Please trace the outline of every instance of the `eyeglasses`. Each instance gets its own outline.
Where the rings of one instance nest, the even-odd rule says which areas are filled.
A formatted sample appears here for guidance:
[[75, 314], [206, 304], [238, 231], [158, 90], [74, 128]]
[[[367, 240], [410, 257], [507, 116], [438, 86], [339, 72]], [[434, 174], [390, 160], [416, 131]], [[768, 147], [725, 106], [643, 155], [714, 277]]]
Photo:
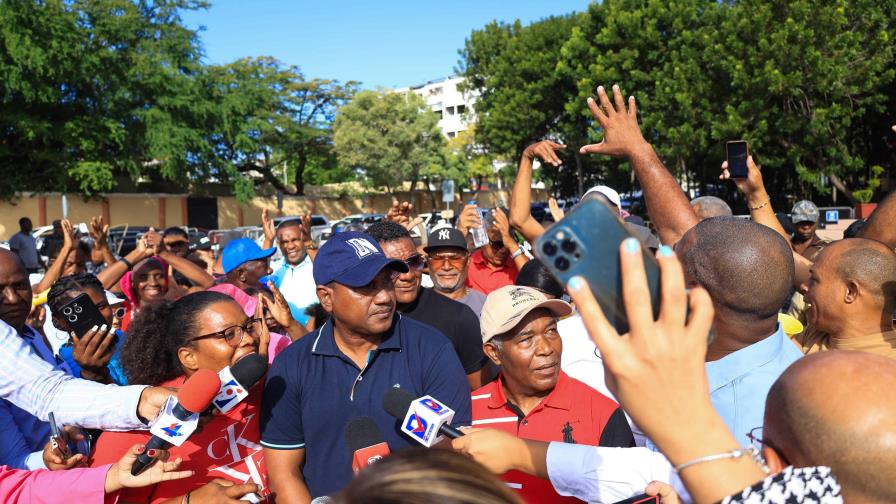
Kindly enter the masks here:
[[118, 307], [120, 308], [116, 308], [113, 312], [113, 315], [115, 318], [122, 319], [124, 318], [127, 312], [127, 309], [123, 307]]
[[489, 242], [492, 248], [492, 249], [497, 250], [504, 248], [504, 244], [502, 240], [494, 241], [490, 240]]
[[425, 261], [422, 255], [416, 254], [411, 256], [404, 260], [411, 270], [422, 271], [425, 265]]
[[766, 446], [775, 451], [778, 455], [782, 457], [780, 451], [771, 444], [767, 440], [763, 439], [763, 426], [752, 428], [747, 434], [747, 437], [750, 441], [752, 454], [754, 459], [767, 474], [769, 471], [767, 464], [762, 454], [763, 447]]
[[224, 339], [232, 348], [237, 348], [246, 334], [250, 334], [254, 336], [259, 333], [260, 324], [264, 322], [261, 319], [253, 318], [248, 320], [242, 325], [235, 325], [216, 332], [198, 336], [188, 340], [181, 346], [203, 339], [213, 338]]
[[443, 266], [446, 262], [450, 262], [451, 264], [459, 267], [463, 265], [467, 258], [467, 254], [440, 254], [429, 256], [432, 267], [437, 269]]

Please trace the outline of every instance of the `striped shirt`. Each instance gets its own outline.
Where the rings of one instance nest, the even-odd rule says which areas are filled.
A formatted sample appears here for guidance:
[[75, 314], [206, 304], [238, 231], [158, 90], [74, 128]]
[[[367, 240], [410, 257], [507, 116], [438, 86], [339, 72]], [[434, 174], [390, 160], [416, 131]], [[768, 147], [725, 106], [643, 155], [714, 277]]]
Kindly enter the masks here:
[[144, 386], [130, 386], [104, 385], [72, 377], [54, 368], [35, 354], [33, 349], [5, 322], [0, 321], [0, 396], [42, 420], [47, 422], [49, 413], [53, 412], [58, 423], [105, 430], [130, 430], [148, 428], [137, 417], [137, 408]]

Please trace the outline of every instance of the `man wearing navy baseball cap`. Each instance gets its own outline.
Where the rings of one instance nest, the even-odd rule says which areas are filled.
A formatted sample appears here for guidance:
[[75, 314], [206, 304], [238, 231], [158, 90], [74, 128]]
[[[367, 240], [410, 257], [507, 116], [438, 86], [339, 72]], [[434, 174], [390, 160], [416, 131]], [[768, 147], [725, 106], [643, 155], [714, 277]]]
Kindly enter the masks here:
[[365, 415], [374, 420], [392, 451], [412, 446], [414, 442], [401, 433], [399, 422], [384, 411], [381, 399], [390, 388], [399, 387], [418, 397], [429, 395], [456, 410], [453, 426], [469, 425], [471, 412], [469, 388], [464, 371], [450, 341], [431, 327], [396, 313], [395, 281], [400, 274], [408, 272], [408, 265], [400, 259], [389, 259], [375, 240], [364, 232], [342, 232], [332, 237], [320, 250], [315, 259], [314, 277], [321, 306], [330, 314], [330, 319], [318, 329], [295, 342], [278, 355], [268, 373], [264, 394], [261, 422], [262, 438], [270, 486], [282, 502], [308, 502], [310, 498], [336, 493], [352, 479], [352, 456], [345, 444], [344, 429], [352, 419]]

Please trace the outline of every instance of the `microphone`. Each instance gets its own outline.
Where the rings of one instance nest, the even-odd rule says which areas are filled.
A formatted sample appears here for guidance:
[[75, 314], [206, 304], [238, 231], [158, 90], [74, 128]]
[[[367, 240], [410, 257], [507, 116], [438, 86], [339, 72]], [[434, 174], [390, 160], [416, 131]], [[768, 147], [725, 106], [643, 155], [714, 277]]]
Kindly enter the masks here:
[[155, 460], [148, 456], [149, 449], [166, 449], [171, 446], [180, 446], [197, 428], [199, 413], [209, 406], [220, 388], [220, 380], [215, 372], [205, 369], [201, 369], [188, 379], [175, 397], [170, 397], [163, 406], [160, 414], [149, 430], [154, 435], [146, 444], [146, 450], [140, 454], [131, 469], [131, 474], [136, 476]]
[[388, 413], [401, 421], [401, 431], [426, 447], [430, 447], [439, 442], [445, 437], [454, 439], [465, 434], [450, 425], [455, 413], [452, 409], [429, 396], [417, 398], [401, 389], [393, 387], [386, 392], [383, 399], [383, 407]]
[[225, 367], [218, 374], [221, 384], [220, 388], [213, 401], [214, 406], [222, 413], [227, 413], [249, 395], [249, 390], [258, 382], [268, 369], [267, 360], [256, 353], [252, 353], [243, 357], [232, 366]]
[[348, 424], [344, 432], [346, 444], [353, 459], [352, 466], [353, 471], [357, 473], [364, 468], [390, 454], [390, 450], [375, 422], [370, 417], [362, 416], [354, 419]]

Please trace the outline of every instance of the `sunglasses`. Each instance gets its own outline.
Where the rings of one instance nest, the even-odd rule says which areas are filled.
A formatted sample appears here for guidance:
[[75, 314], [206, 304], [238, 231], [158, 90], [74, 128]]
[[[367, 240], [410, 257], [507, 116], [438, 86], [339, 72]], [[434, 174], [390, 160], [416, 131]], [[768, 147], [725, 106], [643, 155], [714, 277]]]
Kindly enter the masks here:
[[127, 312], [126, 308], [122, 307], [118, 307], [120, 308], [116, 308], [113, 312], [113, 315], [115, 318], [122, 319], [124, 318]]
[[404, 260], [411, 270], [418, 271], [422, 271], [425, 265], [425, 260], [421, 254], [416, 254], [411, 256]]
[[497, 250], [504, 248], [504, 242], [500, 240], [496, 241], [492, 241], [490, 240], [489, 242], [492, 248], [492, 249]]
[[433, 268], [437, 269], [443, 266], [446, 262], [450, 262], [451, 264], [459, 267], [463, 265], [467, 258], [467, 255], [463, 254], [439, 254], [428, 257]]

